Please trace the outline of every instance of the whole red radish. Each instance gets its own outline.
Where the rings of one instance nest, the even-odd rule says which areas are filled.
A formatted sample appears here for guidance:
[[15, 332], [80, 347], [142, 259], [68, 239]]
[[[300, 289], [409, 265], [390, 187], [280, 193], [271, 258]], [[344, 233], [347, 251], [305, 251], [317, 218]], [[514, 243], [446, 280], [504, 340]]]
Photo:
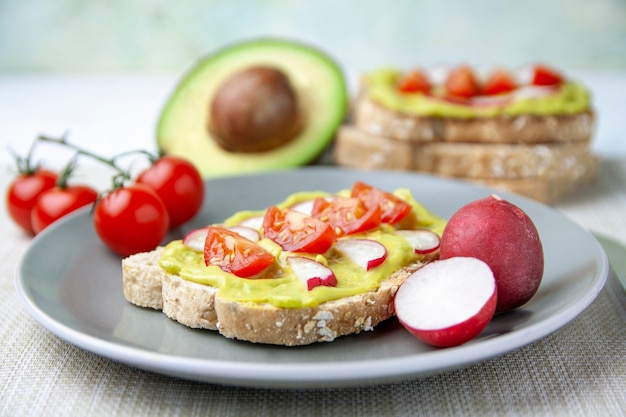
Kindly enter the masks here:
[[474, 338], [487, 326], [494, 314], [497, 301], [497, 289], [494, 276], [488, 265], [476, 258], [456, 257], [430, 263], [409, 276], [400, 287], [395, 296], [394, 305], [397, 318], [406, 329], [419, 339], [431, 345], [439, 347], [448, 347], [460, 345]]
[[498, 301], [496, 312], [502, 312], [516, 308], [528, 302], [537, 291], [542, 279], [544, 267], [544, 258], [542, 244], [537, 229], [528, 215], [520, 208], [496, 195], [491, 196], [471, 202], [460, 209], [451, 217], [443, 232], [440, 250], [440, 259], [456, 257], [475, 257], [487, 263], [493, 271], [498, 287]]

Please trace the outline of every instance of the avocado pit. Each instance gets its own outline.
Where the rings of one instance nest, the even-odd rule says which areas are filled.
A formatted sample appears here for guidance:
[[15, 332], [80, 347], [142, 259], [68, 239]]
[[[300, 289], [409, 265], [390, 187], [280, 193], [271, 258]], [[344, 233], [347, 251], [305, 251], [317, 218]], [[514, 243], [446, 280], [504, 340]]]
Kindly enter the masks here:
[[253, 66], [238, 72], [227, 78], [217, 90], [210, 104], [208, 128], [217, 143], [228, 152], [255, 152], [266, 151], [280, 146], [289, 141], [297, 135], [302, 125], [302, 120], [297, 95], [287, 76], [277, 68], [266, 66]]

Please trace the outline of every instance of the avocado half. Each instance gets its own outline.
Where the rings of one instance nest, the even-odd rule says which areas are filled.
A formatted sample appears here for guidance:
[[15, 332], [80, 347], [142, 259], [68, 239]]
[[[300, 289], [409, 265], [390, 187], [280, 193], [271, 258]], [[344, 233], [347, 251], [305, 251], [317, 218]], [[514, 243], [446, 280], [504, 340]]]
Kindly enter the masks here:
[[[334, 137], [336, 130], [344, 120], [348, 106], [348, 94], [344, 75], [338, 65], [324, 53], [307, 45], [279, 39], [260, 39], [236, 44], [218, 51], [200, 61], [182, 79], [162, 110], [157, 127], [157, 146], [161, 152], [186, 158], [196, 166], [205, 178], [294, 167], [310, 163], [326, 149]], [[297, 94], [305, 122], [299, 133], [288, 142], [276, 148], [262, 152], [244, 153], [225, 151], [215, 140], [207, 128], [210, 115], [209, 109], [212, 98], [222, 83], [234, 73], [256, 65], [273, 66], [286, 74]]]

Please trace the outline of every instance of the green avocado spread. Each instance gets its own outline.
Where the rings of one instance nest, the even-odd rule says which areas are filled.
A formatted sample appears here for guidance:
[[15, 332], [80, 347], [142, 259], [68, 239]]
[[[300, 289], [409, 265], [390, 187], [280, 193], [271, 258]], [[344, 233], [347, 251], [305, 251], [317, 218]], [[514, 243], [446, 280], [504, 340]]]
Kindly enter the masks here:
[[[286, 261], [287, 257], [294, 254], [283, 250], [280, 246], [269, 239], [263, 238], [258, 243], [275, 256], [275, 263], [255, 278], [240, 278], [224, 271], [217, 266], [205, 265], [203, 253], [192, 249], [183, 244], [182, 240], [175, 240], [167, 245], [158, 265], [168, 273], [180, 276], [186, 280], [219, 288], [220, 297], [233, 301], [261, 303], [268, 303], [281, 308], [313, 307], [325, 302], [374, 290], [393, 273], [403, 267], [420, 260], [421, 255], [415, 254], [413, 248], [405, 238], [395, 233], [395, 227], [382, 224], [379, 228], [363, 233], [346, 236], [341, 239], [365, 238], [377, 240], [384, 245], [387, 251], [387, 257], [383, 263], [367, 272], [344, 256], [332, 246], [324, 255], [298, 253], [294, 255], [310, 257], [332, 269], [337, 279], [337, 287], [317, 286], [311, 290], [293, 274]], [[413, 198], [409, 190], [401, 189], [393, 193], [411, 204], [410, 224], [402, 224], [413, 229], [429, 229], [441, 236], [446, 222], [430, 212]], [[283, 208], [311, 200], [316, 197], [330, 195], [322, 192], [295, 193], [276, 206]], [[222, 223], [226, 227], [235, 225], [247, 219], [262, 215], [265, 211], [243, 211], [235, 214]]]
[[437, 97], [429, 96], [419, 93], [402, 93], [395, 87], [402, 73], [395, 69], [383, 69], [365, 75], [364, 81], [367, 86], [368, 93], [372, 99], [387, 108], [401, 112], [425, 116], [467, 118], [484, 117], [491, 117], [499, 115], [517, 115], [526, 114], [543, 115], [580, 113], [590, 109], [590, 94], [584, 86], [572, 81], [566, 81], [549, 94], [533, 95], [513, 95], [507, 100], [491, 104], [475, 105], [468, 105], [464, 103], [457, 103]]

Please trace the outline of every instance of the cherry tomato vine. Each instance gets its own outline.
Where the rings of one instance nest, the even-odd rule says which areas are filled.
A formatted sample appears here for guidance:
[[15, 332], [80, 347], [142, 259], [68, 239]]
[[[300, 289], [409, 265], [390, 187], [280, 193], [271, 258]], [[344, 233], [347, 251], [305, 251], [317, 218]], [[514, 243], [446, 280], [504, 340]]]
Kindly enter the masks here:
[[[9, 214], [18, 226], [31, 235], [37, 234], [59, 219], [83, 207], [91, 205], [95, 230], [102, 241], [114, 251], [123, 256], [150, 250], [160, 244], [169, 229], [185, 223], [197, 214], [204, 200], [204, 184], [198, 170], [186, 160], [177, 157], [152, 153], [142, 149], [123, 152], [109, 158], [104, 157], [68, 141], [65, 135], [58, 139], [40, 134], [32, 144], [26, 156], [21, 156], [12, 151], [19, 172], [7, 190], [6, 202]], [[113, 169], [110, 188], [100, 193], [92, 187], [72, 183], [72, 176], [82, 157], [87, 157]], [[34, 161], [34, 152], [39, 143], [45, 143], [66, 148], [75, 152], [68, 163], [58, 172], [43, 168], [40, 163]], [[122, 163], [123, 159], [132, 155], [140, 155], [148, 160], [149, 166], [136, 176]]]

